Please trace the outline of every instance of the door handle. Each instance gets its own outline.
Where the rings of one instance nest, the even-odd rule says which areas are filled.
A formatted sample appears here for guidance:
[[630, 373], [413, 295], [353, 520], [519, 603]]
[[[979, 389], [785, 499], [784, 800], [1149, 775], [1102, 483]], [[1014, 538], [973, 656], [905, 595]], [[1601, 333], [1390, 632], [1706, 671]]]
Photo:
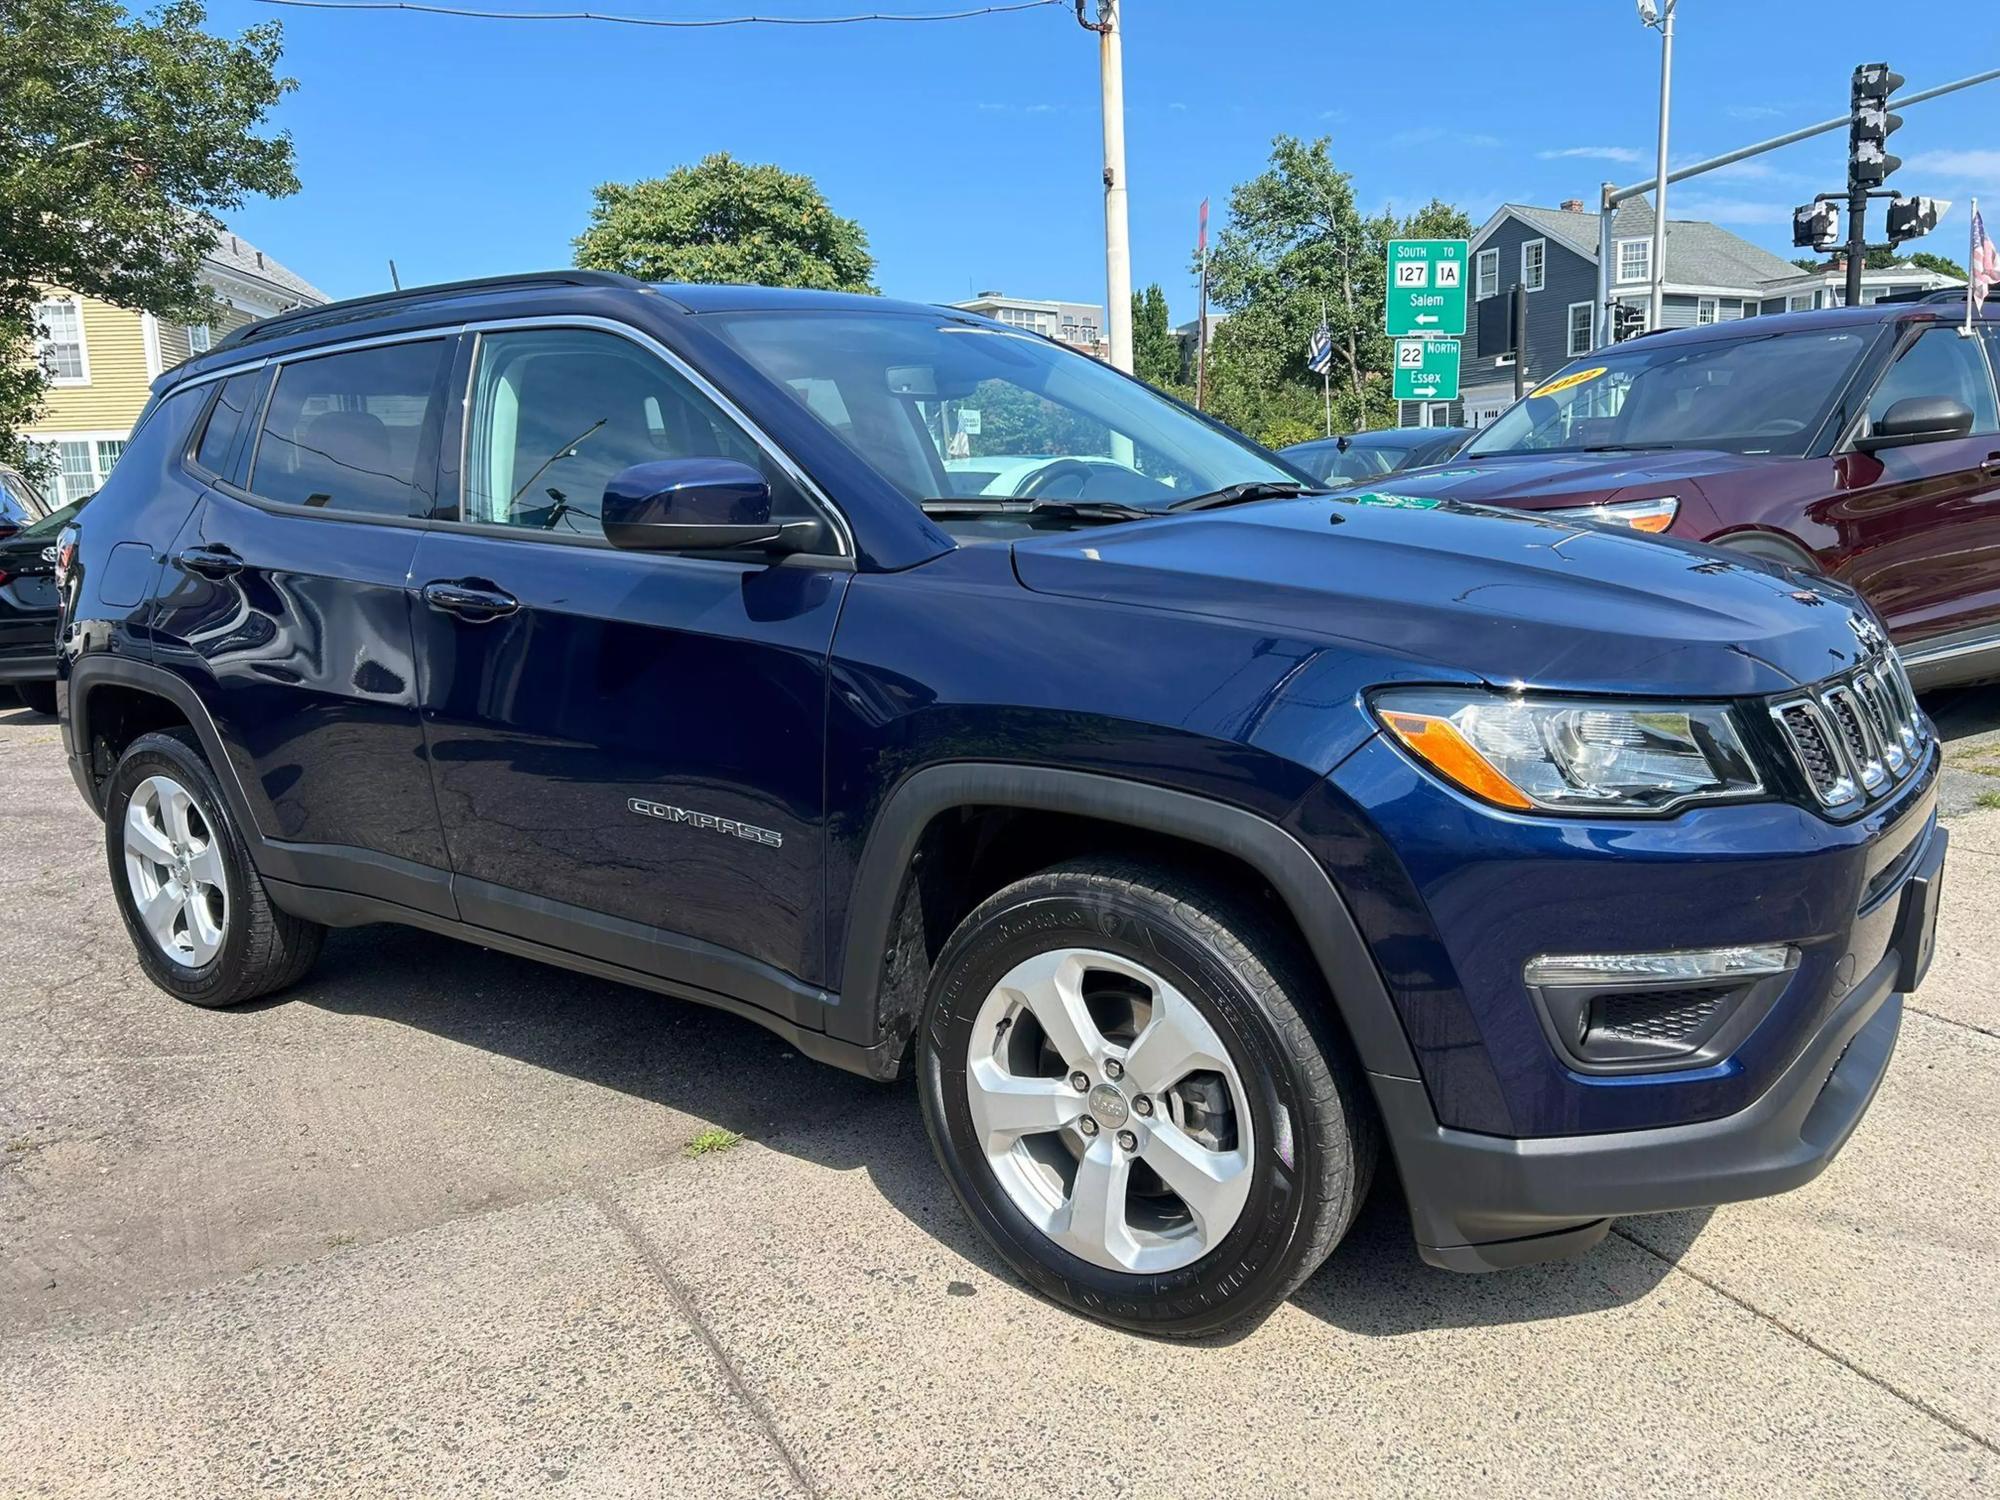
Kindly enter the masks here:
[[175, 556], [174, 561], [183, 571], [213, 580], [218, 580], [238, 574], [244, 568], [244, 560], [229, 547], [219, 544], [208, 544], [184, 549]]
[[1982, 462], [1980, 466], [1981, 472], [1989, 474], [2000, 473], [2000, 453], [1990, 453]]
[[472, 623], [483, 623], [515, 613], [520, 607], [519, 599], [481, 580], [433, 581], [422, 588], [422, 597], [430, 607], [453, 615]]

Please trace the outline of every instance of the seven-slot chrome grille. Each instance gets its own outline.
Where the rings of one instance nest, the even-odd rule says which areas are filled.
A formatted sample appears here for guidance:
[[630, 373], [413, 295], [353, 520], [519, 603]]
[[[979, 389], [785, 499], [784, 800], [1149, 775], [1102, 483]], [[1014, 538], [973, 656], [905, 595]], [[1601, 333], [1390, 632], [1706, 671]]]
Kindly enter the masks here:
[[1902, 782], [1922, 764], [1929, 729], [1895, 651], [1884, 649], [1861, 666], [1774, 703], [1771, 712], [1817, 800], [1829, 810], [1856, 810]]

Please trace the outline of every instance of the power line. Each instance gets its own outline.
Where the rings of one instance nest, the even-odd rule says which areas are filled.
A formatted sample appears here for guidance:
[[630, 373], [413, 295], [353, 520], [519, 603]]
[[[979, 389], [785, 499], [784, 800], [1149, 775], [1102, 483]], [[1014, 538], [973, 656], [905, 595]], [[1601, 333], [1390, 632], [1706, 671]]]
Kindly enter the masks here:
[[265, 4], [328, 10], [401, 11], [469, 18], [514, 21], [590, 21], [625, 25], [681, 29], [706, 29], [750, 25], [814, 27], [879, 22], [935, 22], [959, 20], [1064, 5], [1069, 0], [1018, 0], [957, 11], [928, 13], [870, 13], [830, 17], [791, 17], [754, 15], [703, 19], [677, 19], [580, 11], [538, 12], [472, 9], [407, 0], [259, 0]]

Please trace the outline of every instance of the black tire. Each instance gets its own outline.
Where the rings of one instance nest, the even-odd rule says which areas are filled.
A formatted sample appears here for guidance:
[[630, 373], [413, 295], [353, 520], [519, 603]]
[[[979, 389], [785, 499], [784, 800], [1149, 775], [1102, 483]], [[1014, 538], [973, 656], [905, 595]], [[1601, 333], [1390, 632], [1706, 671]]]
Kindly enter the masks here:
[[[1259, 906], [1216, 883], [1136, 859], [1085, 858], [1055, 867], [1000, 890], [965, 918], [938, 956], [918, 1043], [919, 1085], [929, 1138], [955, 1193], [983, 1234], [1025, 1281], [1052, 1298], [1099, 1321], [1159, 1337], [1199, 1338], [1263, 1317], [1318, 1268], [1346, 1232], [1368, 1189], [1379, 1148], [1379, 1124], [1358, 1063], [1330, 1015], [1324, 983], [1294, 936]], [[1244, 1087], [1254, 1131], [1249, 1193], [1232, 1228], [1199, 1258], [1180, 1268], [1145, 1273], [1107, 1269], [1057, 1244], [1015, 1204], [979, 1144], [965, 1082], [976, 1017], [996, 983], [1026, 957], [1067, 946], [1105, 951], [1147, 967], [1187, 996], [1227, 1050]]]
[[33, 712], [46, 716], [53, 716], [58, 712], [55, 682], [32, 681], [15, 684], [16, 691], [25, 706]]
[[1738, 532], [1719, 538], [1714, 545], [1733, 552], [1784, 565], [1811, 575], [1822, 575], [1823, 571], [1813, 554], [1802, 546], [1776, 534], [1753, 532]]
[[[113, 892], [143, 968], [156, 985], [183, 1001], [210, 1009], [239, 1004], [290, 986], [309, 970], [321, 950], [325, 928], [284, 912], [271, 904], [213, 773], [190, 730], [144, 734], [127, 749], [113, 773], [106, 792], [106, 850]], [[213, 958], [195, 968], [169, 957], [146, 929], [128, 879], [124, 828], [132, 792], [155, 774], [167, 776], [187, 791], [220, 856], [227, 883], [228, 916], [221, 946]]]

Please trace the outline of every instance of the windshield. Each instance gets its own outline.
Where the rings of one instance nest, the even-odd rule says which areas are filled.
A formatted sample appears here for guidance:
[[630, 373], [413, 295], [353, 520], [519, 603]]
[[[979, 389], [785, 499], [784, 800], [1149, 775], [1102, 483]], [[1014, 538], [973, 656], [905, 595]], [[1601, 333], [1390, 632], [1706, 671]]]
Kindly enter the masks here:
[[1241, 438], [1221, 431], [1107, 366], [1041, 338], [939, 314], [810, 311], [711, 314], [711, 324], [766, 376], [791, 390], [802, 404], [912, 501], [986, 500], [1001, 508], [1039, 501], [1100, 502], [1160, 511], [1180, 500], [1251, 481], [1298, 485], [1300, 475]]
[[1818, 430], [1877, 330], [1800, 330], [1696, 343], [1633, 343], [1580, 358], [1511, 407], [1463, 451], [1468, 458], [1523, 452], [1568, 452], [1626, 448], [1714, 449], [1739, 453], [1800, 454]]
[[1386, 474], [1412, 465], [1418, 449], [1424, 445], [1420, 439], [1410, 443], [1393, 446], [1387, 443], [1351, 444], [1344, 449], [1326, 446], [1297, 451], [1287, 455], [1300, 467], [1322, 481], [1360, 479]]

